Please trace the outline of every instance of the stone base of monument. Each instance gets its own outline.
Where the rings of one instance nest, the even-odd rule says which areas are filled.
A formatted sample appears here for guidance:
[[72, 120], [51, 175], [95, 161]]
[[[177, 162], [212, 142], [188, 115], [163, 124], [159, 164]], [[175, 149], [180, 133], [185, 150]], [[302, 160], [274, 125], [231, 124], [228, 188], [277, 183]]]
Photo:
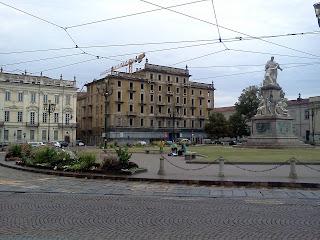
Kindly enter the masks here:
[[240, 147], [266, 148], [292, 148], [301, 147], [303, 148], [312, 146], [305, 144], [296, 137], [293, 132], [293, 120], [291, 117], [283, 116], [257, 116], [253, 117], [252, 122], [252, 132], [250, 137], [248, 137], [248, 141]]

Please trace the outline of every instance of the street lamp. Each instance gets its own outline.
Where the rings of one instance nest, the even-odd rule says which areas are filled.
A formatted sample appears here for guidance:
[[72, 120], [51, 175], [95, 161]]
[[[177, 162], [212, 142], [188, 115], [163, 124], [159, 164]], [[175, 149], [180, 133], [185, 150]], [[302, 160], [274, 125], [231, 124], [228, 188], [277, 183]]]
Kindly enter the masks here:
[[105, 100], [105, 111], [104, 115], [105, 119], [104, 126], [104, 147], [106, 150], [107, 144], [107, 111], [108, 107], [107, 105], [108, 101], [108, 97], [112, 95], [113, 89], [108, 89], [108, 82], [105, 82], [105, 86], [106, 87], [102, 88], [97, 87], [98, 92], [99, 94], [104, 96]]
[[48, 103], [44, 103], [43, 105], [43, 109], [47, 114], [48, 112], [48, 118], [49, 116], [48, 123], [48, 144], [50, 141], [50, 120], [51, 112], [52, 114], [55, 110], [55, 104], [53, 104], [52, 105], [51, 100], [49, 100]]
[[318, 19], [318, 24], [320, 28], [320, 3], [316, 3], [312, 6], [314, 6], [316, 16]]

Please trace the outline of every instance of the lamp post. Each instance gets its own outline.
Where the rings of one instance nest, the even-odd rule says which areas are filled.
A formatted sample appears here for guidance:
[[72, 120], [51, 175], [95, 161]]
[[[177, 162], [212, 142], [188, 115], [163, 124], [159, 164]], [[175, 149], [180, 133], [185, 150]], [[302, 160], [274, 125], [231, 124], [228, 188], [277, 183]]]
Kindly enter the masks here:
[[55, 104], [53, 104], [52, 105], [51, 100], [49, 100], [48, 103], [44, 103], [43, 108], [43, 109], [47, 114], [48, 112], [48, 144], [50, 141], [50, 120], [51, 112], [52, 114], [55, 110]]
[[108, 97], [111, 96], [113, 91], [111, 87], [111, 89], [108, 89], [108, 83], [106, 80], [105, 85], [105, 86], [106, 87], [102, 88], [97, 87], [97, 90], [99, 94], [104, 96], [105, 100], [105, 107], [104, 112], [105, 110], [104, 116], [105, 120], [104, 125], [104, 147], [106, 150], [107, 144], [107, 113], [108, 107], [107, 105], [108, 101]]
[[320, 28], [320, 3], [316, 3], [312, 6], [314, 6], [316, 16], [318, 20], [318, 24]]

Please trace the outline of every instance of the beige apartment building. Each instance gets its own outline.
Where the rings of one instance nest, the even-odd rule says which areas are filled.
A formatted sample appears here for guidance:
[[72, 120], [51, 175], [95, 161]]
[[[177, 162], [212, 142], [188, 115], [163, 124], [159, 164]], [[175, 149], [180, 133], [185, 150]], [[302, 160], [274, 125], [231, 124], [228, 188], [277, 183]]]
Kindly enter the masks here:
[[35, 76], [24, 74], [18, 74], [4, 73], [1, 68], [0, 75], [0, 142], [7, 143], [39, 142], [43, 142], [65, 140], [73, 144], [76, 139], [76, 81], [62, 80], [62, 76], [58, 79], [53, 79], [43, 76]]
[[146, 60], [144, 68], [132, 73], [114, 72], [103, 78], [86, 84], [87, 89], [87, 93], [78, 93], [77, 107], [78, 137], [83, 140], [88, 144], [96, 144], [103, 143], [105, 137], [111, 141], [115, 141], [119, 143], [127, 143], [134, 142], [141, 140], [149, 142], [153, 140], [166, 139], [186, 138], [201, 142], [206, 136], [203, 129], [209, 114], [214, 108], [214, 89], [213, 84], [207, 84], [189, 81], [190, 75], [188, 69], [182, 69], [151, 64]]

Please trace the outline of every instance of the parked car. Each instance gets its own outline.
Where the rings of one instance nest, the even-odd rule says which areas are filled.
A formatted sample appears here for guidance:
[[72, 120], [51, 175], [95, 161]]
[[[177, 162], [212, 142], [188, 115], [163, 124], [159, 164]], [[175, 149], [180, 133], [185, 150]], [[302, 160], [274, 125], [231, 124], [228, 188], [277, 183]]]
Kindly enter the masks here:
[[216, 140], [212, 143], [215, 144], [223, 145], [224, 144], [220, 141], [218, 140]]
[[137, 144], [140, 145], [144, 146], [147, 145], [146, 141], [138, 141]]
[[60, 147], [68, 147], [69, 143], [65, 141], [59, 141], [60, 145]]
[[182, 145], [183, 144], [190, 145], [191, 143], [192, 142], [188, 139], [181, 139], [177, 142]]
[[33, 147], [37, 147], [44, 146], [46, 145], [42, 142], [29, 142], [27, 143]]
[[76, 140], [76, 146], [85, 146], [84, 142], [81, 140]]

